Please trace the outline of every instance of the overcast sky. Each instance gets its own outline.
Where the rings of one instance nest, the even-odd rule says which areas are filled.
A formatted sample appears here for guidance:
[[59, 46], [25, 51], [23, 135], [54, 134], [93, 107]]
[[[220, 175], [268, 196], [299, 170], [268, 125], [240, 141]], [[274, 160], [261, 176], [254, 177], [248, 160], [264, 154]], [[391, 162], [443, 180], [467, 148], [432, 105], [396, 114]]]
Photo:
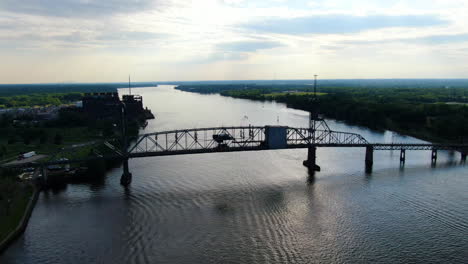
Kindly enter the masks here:
[[269, 79], [310, 79], [316, 73], [322, 78], [468, 78], [468, 0], [292, 0], [192, 0], [0, 0], [0, 83], [77, 82], [108, 82], [125, 81], [130, 73], [134, 81], [209, 80]]

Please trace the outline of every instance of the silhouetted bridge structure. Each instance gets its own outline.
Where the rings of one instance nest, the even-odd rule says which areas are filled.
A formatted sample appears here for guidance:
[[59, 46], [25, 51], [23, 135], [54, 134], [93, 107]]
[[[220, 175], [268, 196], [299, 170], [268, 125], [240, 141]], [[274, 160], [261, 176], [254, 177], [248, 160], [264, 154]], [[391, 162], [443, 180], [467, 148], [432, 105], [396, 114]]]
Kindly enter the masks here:
[[[460, 152], [462, 161], [466, 161], [466, 155], [468, 151], [468, 145], [458, 144], [430, 144], [408, 143], [371, 143], [359, 134], [330, 130], [324, 122], [321, 130], [313, 126], [309, 128], [298, 128], [283, 126], [250, 126], [228, 127], [217, 127], [171, 130], [140, 135], [125, 148], [117, 147], [116, 141], [107, 141], [101, 142], [109, 148], [113, 154], [97, 155], [83, 159], [59, 159], [57, 154], [54, 158], [40, 163], [23, 164], [22, 167], [43, 167], [43, 175], [46, 175], [46, 166], [70, 163], [76, 163], [90, 160], [103, 159], [122, 159], [124, 172], [121, 181], [125, 185], [131, 183], [131, 174], [128, 168], [128, 160], [133, 158], [179, 155], [243, 151], [251, 151], [308, 148], [308, 157], [303, 164], [314, 171], [319, 171], [320, 167], [316, 163], [316, 148], [325, 148], [334, 147], [347, 148], [366, 148], [365, 163], [366, 171], [371, 172], [373, 163], [373, 152], [379, 150], [400, 150], [400, 163], [405, 163], [407, 150], [432, 150], [431, 159], [433, 165], [437, 162], [437, 150], [452, 150]], [[73, 147], [64, 151], [73, 151]]]

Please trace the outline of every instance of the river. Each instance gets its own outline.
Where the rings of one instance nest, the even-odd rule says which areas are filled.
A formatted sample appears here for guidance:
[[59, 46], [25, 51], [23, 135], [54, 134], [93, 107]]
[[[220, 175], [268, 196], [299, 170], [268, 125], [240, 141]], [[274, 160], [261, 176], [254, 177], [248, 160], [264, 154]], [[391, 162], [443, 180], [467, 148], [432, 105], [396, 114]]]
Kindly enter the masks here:
[[[399, 151], [376, 151], [373, 174], [364, 173], [364, 149], [318, 149], [317, 162], [323, 170], [311, 178], [302, 162], [306, 157], [306, 149], [206, 154], [145, 158], [130, 160], [130, 169], [133, 174], [133, 183], [125, 190], [119, 183], [121, 168], [112, 169], [103, 180], [85, 184], [69, 184], [66, 188], [42, 192], [25, 233], [0, 258], [0, 263], [301, 263], [425, 263], [446, 262], [459, 263], [468, 260], [468, 169], [460, 163], [459, 153], [440, 152], [436, 168], [431, 168], [429, 151], [408, 151], [405, 168], [399, 168]], [[307, 112], [287, 108], [284, 104], [236, 99], [214, 95], [202, 95], [174, 90], [172, 86], [161, 86], [156, 88], [133, 88], [133, 93], [143, 95], [143, 103], [157, 115], [141, 133], [181, 128], [238, 125], [285, 125], [306, 127], [309, 122]], [[389, 132], [379, 132], [334, 121], [328, 120], [331, 129], [359, 133], [372, 142], [414, 142], [419, 140]]]

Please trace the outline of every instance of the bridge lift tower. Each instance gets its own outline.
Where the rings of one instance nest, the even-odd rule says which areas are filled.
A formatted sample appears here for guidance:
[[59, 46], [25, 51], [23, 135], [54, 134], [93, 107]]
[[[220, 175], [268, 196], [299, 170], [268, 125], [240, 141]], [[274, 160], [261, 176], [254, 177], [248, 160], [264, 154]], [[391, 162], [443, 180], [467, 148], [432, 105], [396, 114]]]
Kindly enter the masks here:
[[314, 93], [313, 97], [309, 100], [309, 104], [311, 108], [309, 115], [308, 139], [310, 143], [309, 143], [307, 160], [304, 160], [303, 165], [307, 167], [313, 171], [320, 171], [320, 167], [316, 163], [316, 151], [317, 135], [316, 130], [330, 131], [330, 129], [326, 123], [325, 120], [319, 117], [319, 108], [317, 94], [317, 75], [314, 75]]

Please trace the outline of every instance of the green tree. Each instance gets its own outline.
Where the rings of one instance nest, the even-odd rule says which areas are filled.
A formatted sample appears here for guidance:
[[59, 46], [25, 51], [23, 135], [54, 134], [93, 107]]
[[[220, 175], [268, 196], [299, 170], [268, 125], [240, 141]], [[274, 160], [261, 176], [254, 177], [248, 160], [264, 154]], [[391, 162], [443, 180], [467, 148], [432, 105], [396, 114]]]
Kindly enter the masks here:
[[47, 141], [48, 137], [47, 133], [43, 130], [40, 130], [39, 135], [39, 143], [41, 144], [45, 144]]
[[17, 140], [16, 136], [11, 136], [10, 138], [9, 136], [8, 143], [9, 144], [14, 144], [18, 141]]
[[31, 139], [29, 135], [23, 135], [23, 142], [25, 145], [29, 145], [31, 143]]
[[0, 157], [4, 158], [5, 157], [7, 153], [7, 149], [5, 145], [0, 145]]
[[61, 134], [57, 133], [54, 138], [54, 144], [58, 145], [62, 144], [63, 138], [63, 136]]

